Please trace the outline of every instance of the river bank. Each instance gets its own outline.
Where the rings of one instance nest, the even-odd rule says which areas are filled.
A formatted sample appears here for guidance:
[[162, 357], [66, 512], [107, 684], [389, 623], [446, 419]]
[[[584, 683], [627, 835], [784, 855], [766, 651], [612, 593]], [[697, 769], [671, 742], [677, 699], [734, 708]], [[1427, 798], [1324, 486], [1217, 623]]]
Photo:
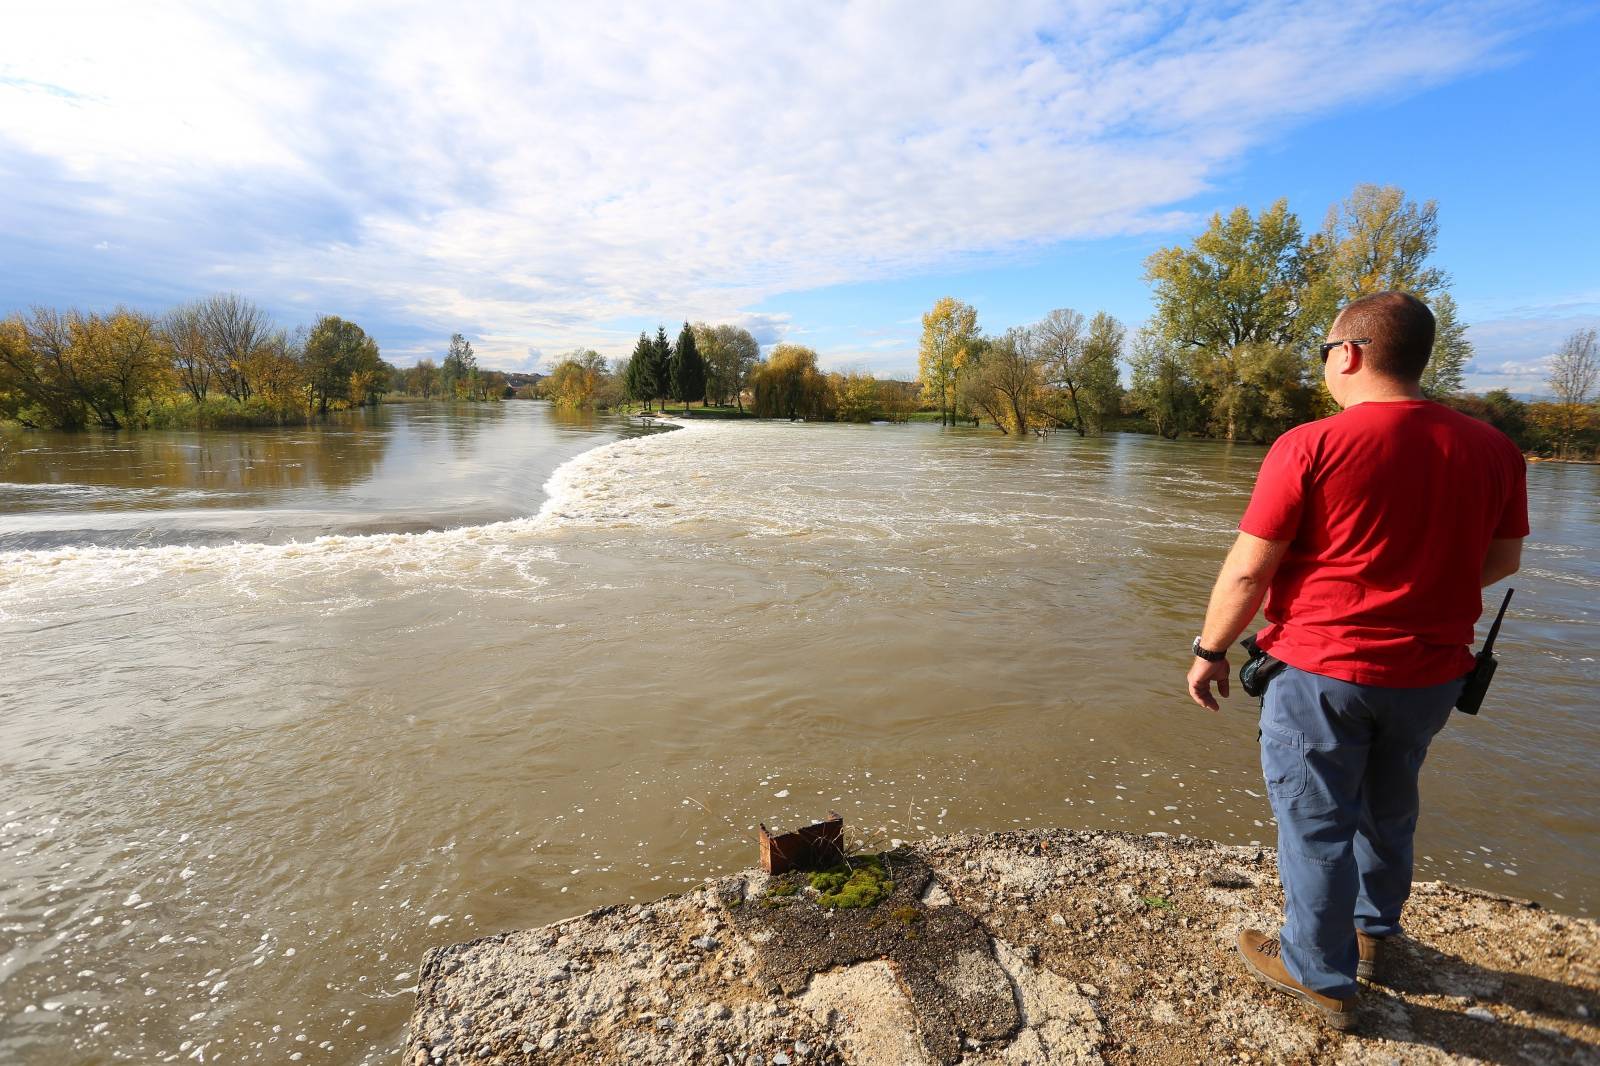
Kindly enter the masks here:
[[1340, 1034], [1245, 976], [1231, 946], [1241, 927], [1274, 928], [1282, 904], [1273, 851], [1157, 834], [1036, 830], [931, 839], [887, 854], [894, 895], [871, 909], [827, 911], [801, 893], [773, 894], [767, 875], [753, 871], [714, 879], [687, 893], [627, 907], [607, 907], [541, 928], [431, 949], [424, 958], [403, 1062], [408, 1066], [453, 1063], [591, 1062], [773, 1064], [1322, 1062], [1600, 1062], [1600, 922], [1549, 912], [1539, 904], [1433, 882], [1418, 883], [1407, 913], [1408, 938], [1395, 950], [1383, 985], [1365, 984], [1358, 1032]]

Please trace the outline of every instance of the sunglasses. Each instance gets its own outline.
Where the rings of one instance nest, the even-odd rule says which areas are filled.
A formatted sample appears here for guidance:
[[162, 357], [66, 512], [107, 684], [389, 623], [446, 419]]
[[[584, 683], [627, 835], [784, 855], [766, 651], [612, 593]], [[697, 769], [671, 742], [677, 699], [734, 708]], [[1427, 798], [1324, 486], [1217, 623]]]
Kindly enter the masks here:
[[1325, 364], [1330, 354], [1331, 350], [1344, 344], [1361, 345], [1371, 344], [1370, 338], [1357, 338], [1353, 339], [1331, 341], [1320, 345], [1320, 360]]

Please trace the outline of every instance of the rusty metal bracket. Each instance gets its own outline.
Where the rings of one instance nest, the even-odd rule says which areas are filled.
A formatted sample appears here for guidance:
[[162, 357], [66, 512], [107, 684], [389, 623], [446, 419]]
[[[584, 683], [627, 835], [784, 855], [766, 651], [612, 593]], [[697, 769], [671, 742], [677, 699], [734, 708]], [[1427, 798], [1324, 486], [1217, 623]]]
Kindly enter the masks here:
[[825, 820], [790, 832], [774, 835], [764, 824], [760, 824], [760, 857], [762, 869], [771, 874], [783, 873], [794, 869], [813, 870], [830, 868], [845, 860], [846, 855], [843, 843], [843, 818], [836, 812], [831, 811]]

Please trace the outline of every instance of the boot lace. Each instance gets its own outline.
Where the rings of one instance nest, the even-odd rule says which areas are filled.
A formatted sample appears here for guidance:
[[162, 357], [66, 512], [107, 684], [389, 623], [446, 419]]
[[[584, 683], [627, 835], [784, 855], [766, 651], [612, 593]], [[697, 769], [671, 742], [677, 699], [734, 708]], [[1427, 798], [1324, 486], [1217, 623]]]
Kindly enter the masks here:
[[1270, 957], [1279, 957], [1281, 948], [1280, 941], [1278, 938], [1270, 938], [1261, 942], [1259, 949], [1261, 954]]

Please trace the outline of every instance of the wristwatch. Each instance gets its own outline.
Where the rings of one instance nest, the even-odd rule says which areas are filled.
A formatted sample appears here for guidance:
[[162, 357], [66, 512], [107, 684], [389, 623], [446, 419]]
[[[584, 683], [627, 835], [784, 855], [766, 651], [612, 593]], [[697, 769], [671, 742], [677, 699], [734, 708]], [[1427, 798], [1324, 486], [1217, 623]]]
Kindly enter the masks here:
[[1226, 649], [1218, 651], [1210, 651], [1201, 646], [1201, 638], [1197, 636], [1193, 640], [1192, 651], [1195, 656], [1209, 662], [1217, 662], [1226, 660], [1227, 654]]

